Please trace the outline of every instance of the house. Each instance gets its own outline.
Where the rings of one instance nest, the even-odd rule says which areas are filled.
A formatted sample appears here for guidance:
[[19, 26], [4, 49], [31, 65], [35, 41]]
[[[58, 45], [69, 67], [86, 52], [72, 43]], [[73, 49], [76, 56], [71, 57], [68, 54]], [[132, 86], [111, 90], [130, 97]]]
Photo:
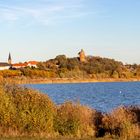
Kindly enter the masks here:
[[27, 67], [29, 65], [26, 63], [14, 63], [16, 64], [12, 64], [12, 68], [14, 69], [18, 69]]
[[33, 68], [37, 68], [37, 66], [38, 62], [34, 61], [28, 61], [30, 62], [18, 63], [12, 64], [12, 68], [15, 69], [25, 68], [28, 67]]
[[11, 65], [7, 63], [4, 62], [0, 62], [0, 70], [5, 70], [10, 69]]
[[6, 62], [0, 62], [0, 70], [4, 70], [12, 68], [13, 69], [17, 69], [29, 67], [32, 68], [37, 68], [37, 66], [38, 62], [36, 61], [30, 61], [22, 63], [18, 63], [12, 64], [12, 60], [11, 55], [9, 52], [8, 61]]
[[31, 61], [27, 62], [28, 66], [31, 67], [37, 68], [37, 66], [38, 62], [36, 61]]

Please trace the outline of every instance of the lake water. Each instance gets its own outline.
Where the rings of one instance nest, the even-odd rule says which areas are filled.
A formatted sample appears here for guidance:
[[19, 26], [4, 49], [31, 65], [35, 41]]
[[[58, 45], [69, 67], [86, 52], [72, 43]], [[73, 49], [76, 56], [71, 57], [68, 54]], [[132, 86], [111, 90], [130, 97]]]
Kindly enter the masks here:
[[27, 85], [25, 86], [31, 87], [35, 89], [37, 89], [44, 93], [49, 95], [49, 96], [56, 104], [60, 104], [68, 100], [75, 101], [80, 101], [81, 104], [86, 105], [92, 108], [94, 108], [101, 111], [106, 112], [110, 111], [115, 108], [121, 105], [140, 105], [140, 82], [112, 82], [108, 83], [88, 83], [60, 84], [33, 84]]

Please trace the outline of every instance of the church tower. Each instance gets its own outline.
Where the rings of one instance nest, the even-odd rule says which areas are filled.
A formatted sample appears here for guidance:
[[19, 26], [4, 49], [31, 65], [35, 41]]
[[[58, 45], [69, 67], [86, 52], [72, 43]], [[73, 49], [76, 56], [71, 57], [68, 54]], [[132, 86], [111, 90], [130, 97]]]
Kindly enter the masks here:
[[8, 64], [12, 65], [10, 64], [12, 64], [12, 60], [11, 55], [9, 52], [8, 60]]
[[82, 50], [78, 53], [80, 61], [81, 62], [86, 62], [86, 57], [85, 53], [83, 49], [80, 49]]

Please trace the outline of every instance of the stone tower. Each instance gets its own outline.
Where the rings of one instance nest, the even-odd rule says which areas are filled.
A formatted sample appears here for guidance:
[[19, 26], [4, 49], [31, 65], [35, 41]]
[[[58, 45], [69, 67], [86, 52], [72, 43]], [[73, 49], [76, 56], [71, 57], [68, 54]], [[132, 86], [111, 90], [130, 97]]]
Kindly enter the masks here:
[[9, 52], [8, 60], [8, 64], [12, 65], [10, 64], [12, 64], [12, 60], [11, 55]]
[[80, 49], [82, 50], [78, 53], [80, 61], [81, 62], [86, 62], [86, 57], [85, 53], [83, 49]]

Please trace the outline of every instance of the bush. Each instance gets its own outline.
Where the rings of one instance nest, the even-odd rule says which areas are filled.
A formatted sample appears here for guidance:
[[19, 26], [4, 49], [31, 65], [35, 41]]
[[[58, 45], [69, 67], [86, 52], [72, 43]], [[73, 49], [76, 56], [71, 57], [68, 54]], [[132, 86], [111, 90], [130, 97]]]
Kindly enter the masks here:
[[0, 72], [0, 76], [5, 78], [9, 77], [13, 78], [11, 77], [17, 77], [22, 75], [22, 72], [18, 70], [1, 70]]
[[65, 136], [66, 135], [76, 136], [80, 137], [91, 136], [95, 136], [96, 134], [97, 129], [99, 124], [99, 113], [96, 111], [84, 106], [70, 102], [67, 102], [63, 104], [59, 106], [58, 105], [57, 112], [55, 119], [55, 130], [59, 132], [60, 134]]
[[53, 102], [49, 99], [47, 95], [40, 94], [38, 91], [35, 91], [27, 88], [21, 87], [14, 85], [4, 84], [2, 85], [3, 89], [0, 94], [0, 125], [2, 130], [5, 131], [4, 129], [6, 128], [8, 132], [8, 129], [17, 130], [19, 134], [38, 134], [43, 133], [46, 135], [48, 135], [54, 132], [53, 127], [53, 117], [55, 112], [55, 108]]
[[140, 137], [140, 108], [138, 107], [120, 107], [116, 109], [112, 111], [112, 113], [104, 115], [103, 120], [103, 127], [106, 134], [114, 136], [118, 136], [124, 138], [135, 138]]
[[3, 88], [0, 84], [0, 125], [1, 129], [3, 126], [4, 130], [10, 127], [13, 127], [13, 118], [15, 121], [15, 117], [16, 113], [14, 103], [12, 102], [12, 98], [6, 94], [5, 93]]

